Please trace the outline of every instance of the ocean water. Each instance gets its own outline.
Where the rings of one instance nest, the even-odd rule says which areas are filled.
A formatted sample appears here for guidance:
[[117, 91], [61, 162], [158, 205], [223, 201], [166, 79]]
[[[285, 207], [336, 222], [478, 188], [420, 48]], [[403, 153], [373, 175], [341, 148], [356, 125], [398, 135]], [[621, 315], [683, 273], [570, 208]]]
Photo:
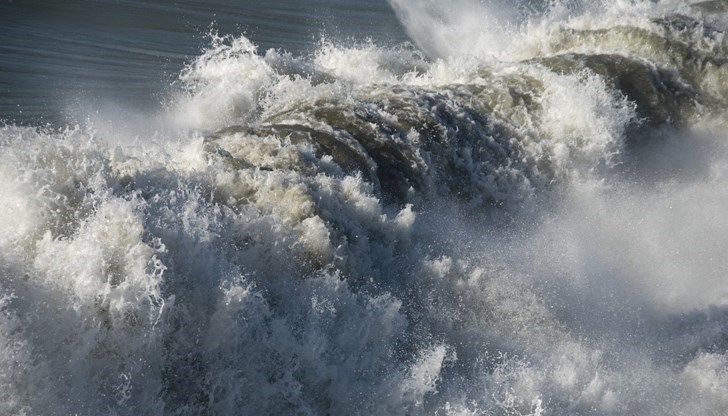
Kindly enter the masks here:
[[728, 40], [728, 1], [544, 1], [406, 0], [275, 2], [191, 1], [14, 1], [0, 3], [0, 286], [0, 415], [45, 415], [716, 415], [728, 414]]
[[271, 0], [263, 7], [257, 1], [214, 0], [210, 1], [188, 0], [177, 1], [165, 0], [136, 1], [132, 0], [2, 0], [0, 7], [0, 116], [27, 125], [38, 125], [42, 123], [67, 124], [70, 119], [84, 119], [89, 108], [118, 106], [153, 111], [174, 89], [171, 85], [184, 67], [210, 45], [209, 34], [214, 31], [228, 35], [246, 35], [262, 50], [277, 48], [301, 55], [313, 53], [323, 37], [335, 38], [340, 42], [371, 38], [379, 44], [394, 44], [407, 39], [394, 13], [385, 0], [309, 0], [305, 1]]

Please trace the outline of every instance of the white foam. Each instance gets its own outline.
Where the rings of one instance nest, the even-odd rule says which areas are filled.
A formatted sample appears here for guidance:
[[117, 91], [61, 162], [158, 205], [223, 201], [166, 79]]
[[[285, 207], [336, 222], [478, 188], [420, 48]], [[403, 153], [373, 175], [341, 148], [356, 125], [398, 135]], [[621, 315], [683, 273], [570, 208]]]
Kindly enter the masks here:
[[256, 111], [263, 87], [273, 81], [274, 72], [264, 59], [256, 54], [257, 47], [244, 37], [232, 38], [214, 37], [213, 46], [180, 75], [180, 80], [187, 91], [175, 104], [179, 109], [178, 123], [183, 127], [192, 128], [213, 129], [249, 121]]
[[[180, 76], [184, 91], [162, 118], [164, 130], [150, 137], [99, 122], [58, 133], [18, 127], [0, 128], [0, 412], [10, 414], [325, 414], [717, 414], [726, 408], [726, 332], [728, 223], [723, 212], [728, 200], [728, 154], [719, 111], [682, 130], [654, 130], [653, 142], [627, 148], [625, 134], [636, 118], [636, 107], [595, 73], [558, 74], [532, 62], [499, 58], [499, 48], [513, 45], [498, 37], [518, 28], [522, 40], [539, 34], [562, 36], [566, 28], [611, 26], [617, 10], [631, 10], [629, 18], [654, 31], [648, 18], [667, 6], [647, 2], [583, 5], [578, 15], [553, 7], [543, 22], [519, 23], [520, 15], [465, 1], [447, 5], [429, 1], [420, 11], [407, 2], [395, 1], [418, 45], [434, 59], [427, 59], [410, 47], [384, 48], [369, 43], [341, 46], [325, 41], [310, 59], [272, 50], [260, 55], [246, 38], [219, 39]], [[412, 170], [420, 175], [422, 196], [414, 186], [399, 199], [387, 195], [367, 172], [356, 172], [303, 133], [314, 131], [370, 156], [344, 122], [369, 115], [397, 127], [405, 111], [439, 123], [441, 159], [429, 149], [427, 131], [415, 125], [396, 133], [369, 122], [378, 145], [413, 146]], [[472, 121], [502, 128], [503, 135], [461, 138], [452, 132]], [[517, 52], [526, 58], [554, 53], [553, 43], [534, 38]], [[478, 148], [506, 155], [502, 165], [497, 157], [477, 159]], [[505, 17], [509, 25], [482, 29], [483, 21]], [[582, 44], [581, 52], [613, 51], [617, 42], [609, 40], [603, 50]], [[720, 74], [705, 78], [704, 89], [716, 92]], [[199, 131], [239, 125], [208, 139]], [[494, 195], [514, 203], [495, 207], [485, 202]], [[484, 194], [470, 201], [457, 192], [466, 188]], [[465, 53], [452, 53], [456, 40], [474, 48]], [[300, 137], [269, 124], [298, 126]], [[315, 109], [327, 109], [331, 117], [312, 117]], [[478, 147], [480, 140], [509, 146]], [[457, 182], [437, 176], [457, 172]]]

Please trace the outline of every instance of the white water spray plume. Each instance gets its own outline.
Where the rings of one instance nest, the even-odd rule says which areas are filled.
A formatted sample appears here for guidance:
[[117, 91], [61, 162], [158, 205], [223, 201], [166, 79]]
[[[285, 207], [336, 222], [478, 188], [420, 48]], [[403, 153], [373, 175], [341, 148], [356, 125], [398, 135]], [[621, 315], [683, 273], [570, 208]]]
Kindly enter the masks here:
[[390, 0], [413, 42], [394, 46], [323, 41], [310, 57], [277, 50], [259, 51], [247, 37], [219, 37], [179, 75], [179, 90], [164, 111], [125, 128], [103, 115], [90, 114], [86, 125], [62, 130], [6, 125], [0, 136], [0, 414], [53, 415], [385, 415], [728, 415], [728, 44], [725, 2], [635, 1], [531, 4]]

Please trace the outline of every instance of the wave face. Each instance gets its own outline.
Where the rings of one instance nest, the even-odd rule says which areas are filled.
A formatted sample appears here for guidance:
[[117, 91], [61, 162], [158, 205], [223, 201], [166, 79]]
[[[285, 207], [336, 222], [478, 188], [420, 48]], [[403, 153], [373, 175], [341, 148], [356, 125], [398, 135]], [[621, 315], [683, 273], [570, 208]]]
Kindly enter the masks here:
[[0, 134], [0, 413], [33, 415], [430, 414], [465, 415], [723, 415], [728, 407], [728, 231], [727, 52], [725, 2], [568, 2], [505, 8], [464, 1], [448, 3], [390, 0], [414, 43], [389, 48], [369, 43], [345, 46], [323, 41], [313, 55], [304, 58], [273, 49], [261, 54], [248, 38], [219, 37], [179, 75], [181, 90], [164, 112], [137, 123], [165, 127], [142, 137], [118, 125], [94, 122], [62, 130], [5, 125]]

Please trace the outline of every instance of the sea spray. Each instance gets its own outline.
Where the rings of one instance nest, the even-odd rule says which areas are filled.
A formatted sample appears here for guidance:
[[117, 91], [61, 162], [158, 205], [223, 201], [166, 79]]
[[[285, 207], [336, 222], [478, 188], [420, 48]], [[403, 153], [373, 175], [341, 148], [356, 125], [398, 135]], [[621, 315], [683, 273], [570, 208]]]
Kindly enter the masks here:
[[[453, 42], [431, 44], [412, 35], [416, 46], [339, 45], [325, 40], [310, 58], [279, 51], [260, 52], [246, 37], [219, 38], [180, 75], [181, 90], [164, 114], [149, 121], [166, 127], [150, 138], [100, 124], [90, 116], [88, 125], [61, 130], [8, 126], [0, 129], [0, 411], [10, 414], [519, 414], [524, 415], [603, 414], [721, 414], [728, 408], [726, 359], [728, 324], [725, 250], [728, 152], [724, 138], [723, 29], [718, 18], [684, 4], [592, 3], [511, 14], [505, 26], [519, 34], [508, 59], [490, 46], [452, 54]], [[463, 11], [432, 2], [425, 9], [446, 29], [480, 4], [463, 2]]]

